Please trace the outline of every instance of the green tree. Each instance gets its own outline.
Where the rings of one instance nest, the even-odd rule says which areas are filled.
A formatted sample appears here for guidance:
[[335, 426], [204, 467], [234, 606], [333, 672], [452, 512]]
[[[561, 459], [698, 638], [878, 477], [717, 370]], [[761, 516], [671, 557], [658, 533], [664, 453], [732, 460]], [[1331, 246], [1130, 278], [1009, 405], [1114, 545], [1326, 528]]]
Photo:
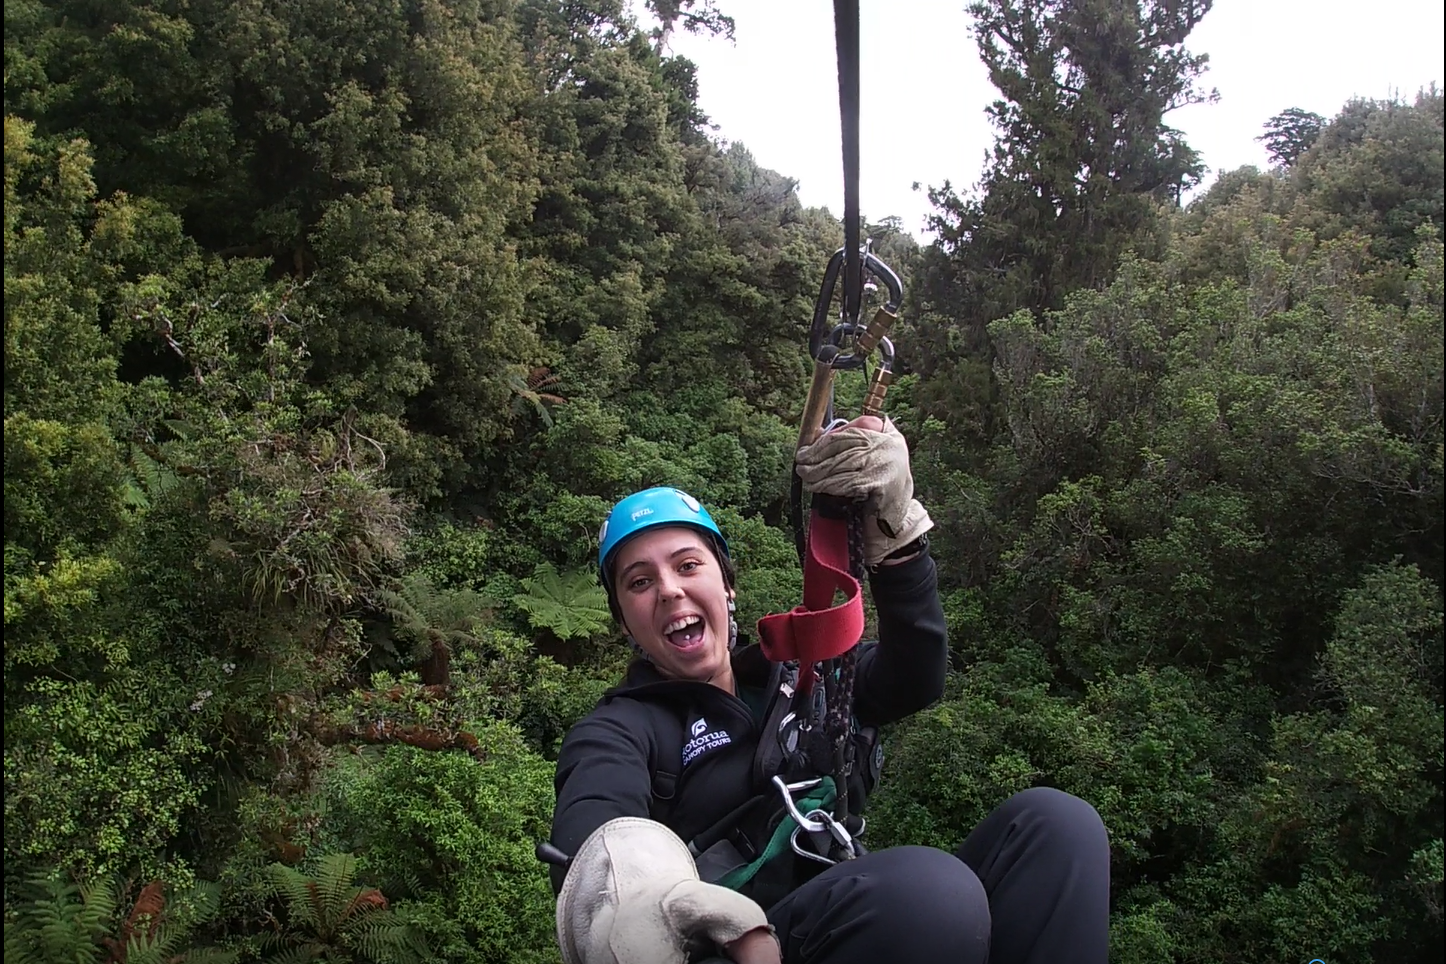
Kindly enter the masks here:
[[409, 883], [409, 897], [396, 903], [394, 913], [428, 934], [435, 959], [480, 963], [499, 960], [546, 964], [557, 961], [551, 895], [546, 875], [532, 853], [535, 841], [546, 836], [551, 804], [551, 766], [523, 743], [515, 727], [493, 721], [477, 727], [485, 758], [481, 763], [463, 755], [428, 753], [404, 746], [342, 758], [328, 780], [324, 836], [356, 845], [365, 855], [368, 867]]
[[1170, 3], [1104, 0], [1081, 3], [1047, 0], [990, 0], [969, 6], [978, 53], [1001, 97], [986, 110], [998, 133], [976, 189], [960, 194], [948, 183], [932, 191], [934, 241], [921, 255], [910, 298], [910, 368], [931, 377], [917, 389], [920, 408], [965, 434], [975, 451], [991, 444], [1004, 428], [991, 371], [993, 351], [987, 325], [1022, 308], [1038, 314], [1062, 307], [1069, 292], [1107, 285], [1127, 249], [1151, 257], [1161, 252], [1160, 218], [1202, 174], [1198, 156], [1166, 122], [1171, 111], [1215, 97], [1198, 86], [1209, 59], [1184, 47], [1190, 33], [1211, 8], [1210, 0]]
[[1189, 34], [1211, 8], [1210, 0], [1160, 4], [1118, 0], [1066, 3], [1053, 0], [991, 0], [970, 5], [979, 53], [1001, 97], [987, 111], [999, 134], [976, 196], [960, 198], [947, 185], [934, 193], [937, 256], [947, 263], [929, 294], [947, 316], [966, 318], [979, 336], [983, 325], [1018, 308], [1059, 308], [1066, 293], [1107, 283], [1124, 248], [1146, 242], [1159, 204], [1178, 200], [1183, 191], [1198, 181], [1201, 170], [1196, 154], [1164, 121], [1170, 111], [1211, 98], [1196, 86], [1208, 59], [1183, 49]]
[[1325, 124], [1325, 118], [1315, 113], [1292, 107], [1270, 118], [1265, 125], [1265, 133], [1256, 139], [1263, 142], [1273, 161], [1287, 167], [1294, 165], [1298, 158], [1316, 142]]
[[669, 37], [679, 24], [690, 33], [704, 33], [732, 40], [736, 25], [734, 19], [722, 13], [712, 0], [648, 0], [647, 6], [658, 20], [658, 27], [654, 30], [655, 50], [661, 54], [667, 47]]
[[[1353, 100], [1323, 130], [1311, 150], [1297, 162], [1296, 186], [1312, 218], [1305, 224], [1322, 237], [1333, 237], [1351, 229], [1372, 237], [1371, 253], [1381, 261], [1405, 266], [1416, 243], [1416, 230], [1423, 225], [1446, 231], [1446, 192], [1440, 187], [1446, 177], [1446, 154], [1442, 150], [1443, 126], [1446, 122], [1446, 97], [1435, 87], [1419, 92], [1413, 102]], [[1381, 294], [1398, 298], [1404, 294], [1401, 277], [1394, 289]]]
[[123, 871], [168, 876], [163, 847], [197, 803], [206, 781], [191, 770], [203, 755], [202, 731], [187, 708], [212, 674], [160, 656], [165, 646], [150, 614], [128, 606], [136, 560], [130, 549], [139, 519], [129, 494], [135, 489], [115, 436], [128, 421], [125, 391], [115, 376], [123, 324], [107, 335], [100, 321], [136, 253], [174, 250], [175, 220], [153, 205], [125, 198], [97, 201], [86, 144], [36, 141], [32, 125], [6, 115], [5, 366], [5, 624], [6, 890], [43, 868], [98, 878]]
[[[523, 115], [534, 93], [507, 2], [413, 0], [392, 6], [342, 0], [319, 3], [126, 3], [22, 3], [7, 20], [7, 57], [26, 64], [6, 87], [6, 106], [31, 114], [44, 137], [82, 130], [95, 148], [97, 182], [102, 197], [119, 190], [159, 200], [174, 209], [202, 250], [221, 255], [265, 258], [274, 275], [310, 282], [310, 298], [322, 311], [309, 341], [316, 375], [342, 403], [356, 403], [393, 448], [392, 475], [426, 497], [463, 484], [482, 445], [507, 434], [512, 366], [537, 363], [536, 331], [523, 312], [530, 274], [507, 237], [509, 226], [527, 216], [537, 187], [537, 152]], [[400, 417], [416, 426], [415, 440], [380, 426]]]

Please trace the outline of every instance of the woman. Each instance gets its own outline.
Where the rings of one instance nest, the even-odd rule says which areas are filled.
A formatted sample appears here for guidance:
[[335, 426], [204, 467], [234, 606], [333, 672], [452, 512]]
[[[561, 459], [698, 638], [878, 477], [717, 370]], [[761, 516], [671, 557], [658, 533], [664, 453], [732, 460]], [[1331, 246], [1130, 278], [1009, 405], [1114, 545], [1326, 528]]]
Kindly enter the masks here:
[[[567, 874], [554, 870], [554, 888], [559, 891], [559, 938], [567, 964], [651, 964], [630, 940], [669, 931], [663, 944], [680, 948], [688, 930], [708, 932], [728, 958], [742, 964], [850, 964], [860, 962], [989, 964], [1104, 963], [1107, 958], [1109, 879], [1107, 835], [1089, 804], [1049, 787], [1026, 790], [1003, 803], [970, 834], [956, 854], [912, 845], [874, 852], [829, 866], [796, 858], [784, 896], [758, 894], [762, 907], [697, 879], [696, 868], [677, 858], [679, 841], [692, 841], [749, 802], [767, 781], [754, 772], [774, 668], [754, 645], [735, 652], [734, 575], [726, 541], [707, 511], [687, 494], [665, 488], [645, 490], [617, 503], [601, 531], [599, 565], [613, 615], [638, 652], [623, 681], [567, 733], [558, 761], [552, 843], [575, 858]], [[925, 535], [933, 523], [914, 497], [906, 444], [893, 424], [865, 416], [798, 452], [797, 468], [810, 492], [866, 500], [865, 553], [880, 639], [859, 646], [854, 711], [860, 727], [882, 726], [921, 710], [942, 694], [948, 654], [945, 624]], [[659, 787], [659, 773], [678, 773]]]

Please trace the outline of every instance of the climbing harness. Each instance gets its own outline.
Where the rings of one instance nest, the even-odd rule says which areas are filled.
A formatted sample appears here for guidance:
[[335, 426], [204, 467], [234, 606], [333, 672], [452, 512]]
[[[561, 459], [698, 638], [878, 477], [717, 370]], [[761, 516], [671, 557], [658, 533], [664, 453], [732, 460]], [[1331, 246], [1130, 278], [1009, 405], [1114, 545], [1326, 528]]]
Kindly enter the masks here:
[[[790, 842], [799, 855], [829, 864], [861, 855], [864, 821], [853, 810], [848, 781], [857, 763], [853, 705], [857, 649], [864, 625], [862, 587], [865, 571], [863, 505], [825, 496], [814, 497], [805, 528], [802, 480], [793, 472], [791, 515], [804, 578], [803, 603], [790, 612], [765, 617], [759, 624], [760, 644], [771, 662], [797, 662], [798, 676], [790, 710], [777, 737], [787, 749], [790, 775], [814, 774], [813, 782], [774, 780], [793, 826]], [[858, 180], [859, 55], [858, 0], [834, 0], [843, 142], [845, 244], [827, 263], [809, 332], [809, 351], [814, 368], [796, 442], [799, 450], [847, 421], [836, 416], [833, 396], [837, 372], [862, 371], [867, 383], [861, 414], [878, 416], [893, 375], [894, 345], [887, 335], [897, 317], [903, 295], [900, 278], [859, 239]], [[817, 787], [824, 780], [833, 789], [832, 814], [823, 804], [803, 814], [792, 797], [797, 789]], [[860, 323], [864, 293], [876, 290], [881, 281], [889, 297], [866, 325]], [[807, 851], [797, 843], [802, 832], [810, 835], [815, 849]], [[835, 294], [840, 302], [835, 321]]]

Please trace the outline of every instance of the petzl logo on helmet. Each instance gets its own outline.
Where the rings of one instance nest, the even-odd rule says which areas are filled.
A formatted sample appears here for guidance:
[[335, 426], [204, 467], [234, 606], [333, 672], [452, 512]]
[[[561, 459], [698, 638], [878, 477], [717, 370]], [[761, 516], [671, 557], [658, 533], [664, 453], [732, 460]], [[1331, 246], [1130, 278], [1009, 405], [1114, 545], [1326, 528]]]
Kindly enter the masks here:
[[654, 510], [649, 507], [644, 507], [635, 511], [631, 514], [630, 521], [636, 521], [640, 518], [653, 514]]

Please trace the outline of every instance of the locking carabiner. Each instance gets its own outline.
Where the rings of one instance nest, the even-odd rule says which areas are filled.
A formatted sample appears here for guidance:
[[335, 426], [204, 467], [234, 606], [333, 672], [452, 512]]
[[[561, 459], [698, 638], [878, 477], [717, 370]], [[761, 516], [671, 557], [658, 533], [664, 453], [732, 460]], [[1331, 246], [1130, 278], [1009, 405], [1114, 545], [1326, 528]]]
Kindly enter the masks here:
[[797, 449], [808, 445], [836, 422], [833, 413], [833, 380], [835, 372], [858, 369], [868, 373], [868, 359], [876, 347], [880, 349], [881, 362], [869, 377], [862, 414], [880, 416], [884, 396], [893, 379], [894, 347], [887, 334], [896, 320], [903, 297], [902, 284], [897, 274], [871, 251], [868, 243], [861, 252], [861, 273], [883, 281], [889, 297], [866, 326], [861, 326], [856, 318], [842, 317], [838, 324], [830, 324], [832, 301], [845, 260], [846, 248], [836, 251], [826, 267], [810, 328], [809, 352], [814, 361], [814, 371], [801, 418]]
[[[879, 339], [889, 331], [895, 321], [903, 299], [902, 284], [897, 274], [870, 250], [871, 244], [867, 242], [861, 251], [861, 273], [881, 280], [888, 290], [888, 301], [879, 308], [871, 322], [858, 336], [853, 350], [832, 362], [834, 370], [848, 370], [862, 367]], [[810, 356], [817, 360], [823, 345], [830, 340], [834, 326], [830, 325], [831, 306], [845, 259], [845, 249], [840, 248], [831, 258], [826, 268], [811, 323], [809, 347]], [[844, 317], [845, 311], [840, 309], [840, 325], [849, 326], [851, 331], [857, 331], [858, 317]]]

